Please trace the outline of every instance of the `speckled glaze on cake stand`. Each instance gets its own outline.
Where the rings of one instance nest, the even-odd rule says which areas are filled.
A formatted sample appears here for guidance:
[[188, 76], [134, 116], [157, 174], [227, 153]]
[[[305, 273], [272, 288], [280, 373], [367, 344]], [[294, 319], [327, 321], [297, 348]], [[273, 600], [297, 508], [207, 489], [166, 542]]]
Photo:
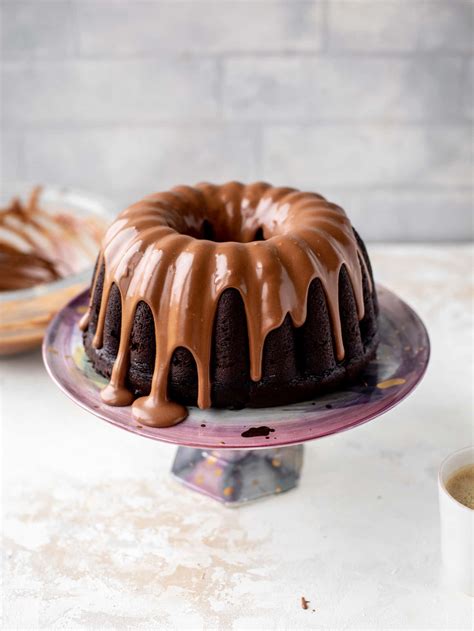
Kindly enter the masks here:
[[375, 359], [370, 363], [357, 383], [314, 400], [285, 406], [259, 409], [227, 410], [190, 408], [188, 418], [177, 426], [166, 428], [152, 428], [138, 425], [131, 415], [131, 407], [111, 407], [101, 402], [100, 391], [107, 381], [96, 373], [84, 352], [78, 322], [87, 307], [88, 292], [81, 293], [59, 312], [52, 322], [44, 339], [43, 356], [48, 373], [61, 390], [83, 408], [102, 419], [126, 430], [153, 439], [179, 445], [178, 452], [172, 470], [174, 476], [188, 486], [227, 504], [234, 505], [291, 489], [298, 483], [303, 459], [303, 443], [355, 427], [385, 413], [405, 398], [415, 387], [424, 375], [429, 359], [429, 338], [423, 323], [412, 309], [394, 294], [382, 287], [378, 287], [380, 308], [379, 323], [381, 341]]

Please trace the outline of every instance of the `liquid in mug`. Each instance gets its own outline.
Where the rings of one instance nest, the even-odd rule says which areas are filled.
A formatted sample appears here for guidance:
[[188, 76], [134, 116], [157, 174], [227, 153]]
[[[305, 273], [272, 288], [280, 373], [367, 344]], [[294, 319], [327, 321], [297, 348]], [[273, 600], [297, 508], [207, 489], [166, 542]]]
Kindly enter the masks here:
[[471, 509], [474, 509], [474, 464], [470, 464], [460, 468], [452, 474], [446, 483], [446, 488], [449, 494], [460, 503]]

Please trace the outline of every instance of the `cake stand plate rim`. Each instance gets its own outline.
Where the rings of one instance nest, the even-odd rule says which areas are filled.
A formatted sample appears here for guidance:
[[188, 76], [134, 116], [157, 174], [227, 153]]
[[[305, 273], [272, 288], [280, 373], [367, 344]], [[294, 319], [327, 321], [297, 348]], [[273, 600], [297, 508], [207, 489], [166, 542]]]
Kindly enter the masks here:
[[[77, 334], [77, 325], [87, 302], [88, 290], [83, 291], [70, 301], [52, 320], [43, 340], [43, 358], [48, 374], [60, 389], [79, 406], [101, 419], [132, 433], [171, 444], [201, 449], [252, 449], [273, 448], [299, 444], [352, 429], [380, 416], [394, 407], [407, 397], [421, 381], [429, 364], [430, 344], [428, 333], [422, 320], [412, 308], [394, 293], [377, 284], [380, 307], [379, 319], [389, 321], [393, 318], [390, 344], [381, 336], [379, 350], [383, 348], [390, 363], [390, 351], [400, 353], [400, 367], [391, 374], [389, 368], [385, 379], [380, 382], [348, 387], [310, 401], [272, 408], [246, 408], [242, 410], [199, 410], [190, 407], [190, 415], [187, 420], [171, 428], [152, 428], [138, 425], [132, 418], [130, 405], [124, 408], [111, 407], [102, 403], [99, 393], [100, 387], [82, 371], [71, 347]], [[365, 377], [372, 382], [381, 360], [377, 356], [361, 377], [360, 385]], [[259, 428], [260, 435], [242, 436], [252, 428]], [[420, 344], [416, 349], [405, 342], [413, 338]], [[67, 345], [60, 344], [61, 340], [69, 341], [69, 353]], [[406, 318], [405, 322], [400, 318], [403, 314]], [[396, 322], [400, 329], [394, 328]]]

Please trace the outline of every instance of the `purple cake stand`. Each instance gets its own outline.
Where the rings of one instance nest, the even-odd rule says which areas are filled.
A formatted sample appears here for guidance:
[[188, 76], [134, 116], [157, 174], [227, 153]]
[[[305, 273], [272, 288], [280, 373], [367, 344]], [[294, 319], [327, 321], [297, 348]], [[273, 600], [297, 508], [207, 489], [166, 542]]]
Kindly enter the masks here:
[[179, 445], [171, 473], [185, 485], [225, 503], [234, 505], [291, 489], [297, 485], [300, 475], [303, 457], [302, 443], [353, 428], [381, 415], [402, 401], [415, 387], [424, 375], [429, 359], [429, 338], [422, 322], [413, 310], [394, 294], [378, 286], [380, 309], [379, 321], [380, 341], [376, 358], [369, 364], [357, 383], [314, 400], [278, 407], [259, 409], [227, 410], [190, 408], [188, 418], [177, 426], [166, 428], [152, 428], [140, 425], [133, 419], [130, 407], [111, 407], [101, 402], [100, 391], [107, 381], [96, 373], [84, 352], [78, 321], [87, 308], [88, 292], [81, 293], [60, 311], [50, 324], [43, 343], [43, 356], [48, 373], [61, 390], [79, 405], [96, 416], [123, 429], [152, 439]]

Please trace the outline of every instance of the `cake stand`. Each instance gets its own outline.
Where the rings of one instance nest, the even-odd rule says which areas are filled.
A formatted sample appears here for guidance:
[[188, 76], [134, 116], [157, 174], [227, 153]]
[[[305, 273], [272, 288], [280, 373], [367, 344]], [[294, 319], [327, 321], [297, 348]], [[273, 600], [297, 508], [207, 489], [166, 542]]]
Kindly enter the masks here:
[[154, 428], [139, 425], [132, 417], [131, 407], [111, 407], [103, 403], [99, 391], [108, 382], [97, 374], [85, 355], [78, 323], [88, 304], [88, 292], [81, 293], [59, 312], [50, 325], [43, 342], [43, 357], [49, 375], [64, 393], [89, 412], [113, 425], [148, 438], [179, 445], [172, 471], [173, 476], [187, 486], [226, 504], [235, 505], [289, 490], [298, 484], [303, 460], [303, 443], [356, 427], [386, 412], [405, 398], [421, 380], [429, 361], [429, 338], [422, 322], [413, 310], [394, 294], [378, 286], [380, 342], [375, 360], [371, 361], [357, 383], [314, 400], [278, 407], [258, 409], [228, 410], [190, 408], [188, 419], [174, 427]]

